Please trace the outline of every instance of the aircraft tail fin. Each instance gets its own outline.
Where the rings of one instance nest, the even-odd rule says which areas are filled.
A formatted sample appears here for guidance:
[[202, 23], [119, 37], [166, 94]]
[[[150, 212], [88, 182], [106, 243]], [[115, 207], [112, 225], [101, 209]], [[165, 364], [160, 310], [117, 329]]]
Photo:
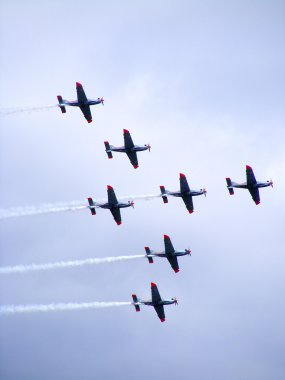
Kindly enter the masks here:
[[150, 264], [154, 263], [153, 262], [153, 257], [149, 256], [151, 253], [151, 251], [149, 247], [145, 247], [146, 255], [147, 253], [147, 258]]
[[165, 187], [164, 186], [160, 186], [161, 195], [164, 203], [168, 203], [168, 199], [166, 193]]
[[59, 107], [60, 107], [62, 113], [66, 113], [66, 109], [63, 102], [62, 96], [58, 95], [57, 98], [59, 103]]
[[230, 178], [226, 178], [227, 186], [228, 190], [230, 195], [234, 195], [234, 191], [232, 186], [232, 182]]
[[138, 303], [138, 299], [136, 295], [134, 294], [132, 295], [133, 301], [133, 303], [136, 310], [138, 312], [140, 311], [140, 307]]
[[89, 207], [92, 215], [96, 215], [96, 212], [94, 202], [92, 198], [88, 198]]
[[107, 149], [105, 149], [109, 159], [112, 159], [113, 157], [112, 152], [110, 148], [110, 145], [108, 141], [104, 141], [105, 147]]

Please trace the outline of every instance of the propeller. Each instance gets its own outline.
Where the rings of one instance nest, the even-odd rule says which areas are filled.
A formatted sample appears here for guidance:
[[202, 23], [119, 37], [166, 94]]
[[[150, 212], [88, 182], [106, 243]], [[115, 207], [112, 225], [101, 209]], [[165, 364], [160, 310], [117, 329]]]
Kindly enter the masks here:
[[148, 149], [150, 153], [151, 145], [150, 144], [145, 144], [145, 145]]
[[102, 96], [100, 99], [102, 105], [104, 106], [104, 98]]
[[200, 190], [204, 195], [206, 198], [207, 191], [204, 187], [203, 189], [200, 189]]
[[273, 182], [271, 178], [269, 182], [269, 183], [272, 188], [273, 188]]
[[128, 202], [134, 209], [134, 201], [128, 201]]
[[178, 304], [177, 298], [175, 297], [172, 298], [172, 299], [174, 302], [175, 306], [179, 305]]
[[185, 252], [191, 256], [191, 249], [189, 248], [184, 250], [186, 251]]

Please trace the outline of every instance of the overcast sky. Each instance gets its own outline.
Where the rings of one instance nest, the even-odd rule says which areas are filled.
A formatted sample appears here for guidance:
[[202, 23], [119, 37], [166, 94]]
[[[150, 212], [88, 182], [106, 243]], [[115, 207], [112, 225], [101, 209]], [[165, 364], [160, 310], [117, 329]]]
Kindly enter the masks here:
[[[68, 99], [76, 98], [75, 81], [81, 82], [89, 98], [105, 97], [105, 104], [92, 107], [93, 123], [88, 125], [78, 109], [68, 108], [65, 116], [56, 108], [36, 112], [1, 115], [0, 209], [83, 199], [89, 196], [105, 198], [107, 185], [112, 185], [118, 195], [159, 193], [159, 184], [171, 190], [179, 189], [179, 172], [186, 174], [190, 187], [197, 189], [207, 187], [207, 197], [194, 197], [195, 212], [189, 215], [180, 199], [170, 198], [166, 206], [161, 199], [136, 202], [135, 209], [122, 210], [123, 224], [118, 227], [108, 211], [100, 209], [94, 218], [88, 210], [0, 220], [1, 266], [144, 253], [144, 245], [156, 250], [163, 250], [163, 234], [169, 234], [175, 248], [191, 248], [193, 256], [179, 259], [181, 271], [176, 275], [164, 259], [156, 259], [153, 265], [141, 260], [70, 269], [0, 276], [0, 305], [64, 302], [131, 301], [131, 293], [149, 299], [151, 281], [156, 282], [163, 297], [178, 297], [179, 307], [165, 307], [166, 323], [161, 323], [152, 308], [145, 307], [137, 314], [133, 307], [51, 313], [2, 316], [0, 326], [0, 377], [4, 380], [146, 379], [249, 380], [285, 379], [284, 289], [285, 157], [284, 67], [285, 7], [284, 1], [85, 1], [28, 1], [2, 0], [0, 4], [1, 23], [0, 108], [54, 105], [58, 94]], [[134, 170], [124, 155], [115, 153], [112, 161], [107, 159], [103, 142], [107, 140], [114, 145], [122, 145], [124, 128], [129, 129], [136, 144], [151, 143], [152, 151], [139, 153], [140, 168]], [[258, 180], [274, 179], [274, 188], [261, 189], [261, 204], [256, 207], [247, 190], [237, 189], [231, 198], [226, 188], [225, 176], [242, 183], [245, 179], [245, 164], [252, 166]]]

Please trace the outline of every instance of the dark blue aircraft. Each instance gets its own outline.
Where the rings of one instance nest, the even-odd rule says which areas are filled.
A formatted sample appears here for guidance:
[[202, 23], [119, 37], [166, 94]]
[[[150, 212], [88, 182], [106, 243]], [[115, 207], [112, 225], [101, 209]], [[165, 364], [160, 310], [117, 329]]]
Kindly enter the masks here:
[[273, 187], [273, 182], [272, 180], [268, 180], [265, 182], [260, 182], [256, 181], [255, 176], [252, 169], [249, 165], [246, 165], [246, 173], [247, 181], [243, 183], [239, 184], [235, 182], [231, 181], [231, 179], [226, 177], [227, 187], [230, 195], [234, 195], [234, 191], [233, 188], [241, 188], [249, 190], [250, 193], [254, 202], [255, 202], [257, 206], [260, 202], [259, 188], [267, 187], [269, 186]]
[[136, 170], [139, 167], [138, 162], [137, 156], [137, 152], [147, 150], [148, 148], [149, 152], [151, 147], [149, 144], [139, 145], [134, 145], [134, 144], [129, 131], [125, 129], [123, 130], [124, 140], [124, 146], [118, 147], [117, 147], [110, 145], [108, 141], [104, 141], [105, 147], [107, 149], [105, 149], [109, 159], [113, 158], [112, 152], [121, 152], [126, 153], [131, 163]]
[[78, 82], [76, 82], [77, 98], [77, 100], [73, 101], [64, 100], [60, 95], [57, 96], [59, 104], [58, 105], [60, 108], [62, 113], [66, 113], [66, 109], [65, 106], [70, 106], [79, 107], [81, 110], [88, 123], [92, 123], [92, 117], [90, 107], [92, 105], [100, 104], [104, 105], [104, 101], [103, 97], [99, 98], [96, 100], [87, 99], [87, 98], [83, 89], [83, 86]]
[[204, 194], [206, 196], [207, 192], [206, 189], [200, 189], [199, 191], [195, 190], [190, 190], [186, 177], [184, 174], [180, 173], [180, 191], [173, 192], [166, 190], [164, 186], [160, 186], [161, 194], [164, 203], [168, 203], [168, 199], [167, 196], [169, 195], [182, 198], [189, 213], [193, 213], [194, 209], [192, 197]]
[[140, 310], [140, 305], [142, 305], [153, 306], [161, 322], [164, 322], [165, 320], [164, 306], [173, 304], [178, 305], [178, 300], [174, 297], [169, 300], [166, 300], [162, 299], [160, 295], [156, 284], [155, 283], [151, 283], [151, 289], [152, 299], [147, 301], [139, 299], [137, 297], [134, 293], [132, 296], [133, 300], [133, 304], [137, 312], [141, 311]]
[[107, 187], [108, 201], [109, 202], [101, 203], [94, 202], [92, 198], [86, 198], [88, 199], [89, 207], [90, 210], [92, 215], [96, 215], [96, 207], [110, 210], [117, 225], [121, 225], [122, 222], [121, 217], [120, 209], [122, 208], [126, 208], [132, 206], [134, 209], [134, 203], [133, 201], [129, 201], [126, 203], [118, 202], [117, 198], [114, 191], [113, 187], [108, 185]]
[[164, 235], [164, 239], [165, 251], [161, 252], [157, 252], [151, 251], [149, 247], [145, 247], [146, 254], [147, 260], [148, 258], [149, 263], [153, 263], [153, 257], [166, 257], [169, 262], [171, 266], [175, 273], [179, 272], [179, 267], [177, 257], [180, 256], [190, 255], [191, 257], [191, 250], [189, 249], [179, 250], [175, 250], [173, 246], [170, 238], [168, 235]]

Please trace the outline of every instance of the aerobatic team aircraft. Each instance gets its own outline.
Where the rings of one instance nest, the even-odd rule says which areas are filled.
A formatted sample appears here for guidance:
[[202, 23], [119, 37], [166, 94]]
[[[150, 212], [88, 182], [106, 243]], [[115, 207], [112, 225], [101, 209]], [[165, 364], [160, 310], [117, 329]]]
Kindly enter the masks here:
[[200, 189], [200, 191], [192, 190], [191, 191], [186, 178], [185, 174], [180, 173], [180, 191], [173, 192], [166, 190], [164, 186], [160, 186], [161, 194], [164, 203], [168, 203], [168, 199], [167, 196], [170, 195], [176, 197], [180, 197], [182, 198], [189, 213], [193, 213], [194, 210], [192, 197], [204, 194], [206, 197], [206, 193], [207, 193], [206, 189]]
[[254, 202], [255, 202], [257, 206], [260, 202], [259, 188], [266, 187], [270, 186], [273, 187], [273, 182], [272, 180], [268, 180], [265, 182], [260, 182], [256, 181], [255, 176], [252, 169], [249, 165], [246, 165], [246, 173], [247, 181], [244, 183], [239, 184], [235, 182], [231, 181], [231, 179], [230, 178], [226, 178], [227, 186], [230, 196], [234, 194], [234, 192], [233, 188], [241, 188], [249, 190], [250, 193]]
[[57, 96], [59, 104], [58, 105], [60, 108], [62, 113], [66, 113], [66, 109], [65, 106], [72, 106], [79, 107], [81, 110], [88, 123], [92, 123], [92, 117], [90, 107], [92, 105], [100, 104], [104, 105], [104, 101], [103, 97], [99, 98], [96, 100], [87, 99], [87, 98], [83, 89], [83, 87], [80, 83], [76, 82], [77, 98], [77, 100], [73, 101], [68, 101], [61, 98], [63, 97], [59, 95]]
[[97, 207], [110, 210], [118, 226], [122, 223], [121, 218], [120, 208], [126, 208], [131, 206], [134, 207], [134, 203], [133, 201], [129, 201], [126, 203], [122, 203], [117, 200], [113, 187], [112, 187], [108, 185], [107, 187], [108, 201], [107, 203], [100, 203], [94, 202], [92, 198], [88, 198], [89, 208], [91, 212], [92, 215], [96, 215], [96, 211], [95, 208]]
[[134, 293], [132, 296], [133, 300], [133, 304], [137, 312], [141, 311], [140, 310], [140, 305], [142, 305], [153, 306], [161, 322], [164, 322], [165, 320], [164, 305], [169, 305], [173, 304], [178, 305], [178, 301], [175, 297], [170, 299], [171, 300], [163, 300], [160, 295], [156, 284], [155, 283], [151, 283], [151, 287], [152, 299], [148, 301], [145, 301], [137, 298], [137, 297]]
[[113, 158], [112, 152], [121, 152], [126, 153], [131, 163], [135, 169], [139, 167], [138, 163], [137, 154], [136, 152], [143, 151], [148, 149], [150, 151], [151, 146], [149, 144], [141, 145], [134, 145], [134, 144], [129, 131], [125, 129], [123, 130], [124, 140], [124, 146], [120, 147], [117, 147], [110, 145], [108, 141], [104, 142], [107, 154], [109, 159]]
[[164, 239], [165, 251], [163, 252], [158, 253], [154, 253], [149, 247], [145, 247], [146, 254], [147, 260], [148, 258], [149, 263], [153, 263], [153, 257], [166, 257], [169, 262], [175, 273], [179, 272], [179, 267], [177, 257], [180, 256], [190, 255], [191, 257], [191, 250], [189, 249], [182, 250], [180, 251], [176, 251], [173, 246], [170, 238], [168, 235], [164, 235]]

